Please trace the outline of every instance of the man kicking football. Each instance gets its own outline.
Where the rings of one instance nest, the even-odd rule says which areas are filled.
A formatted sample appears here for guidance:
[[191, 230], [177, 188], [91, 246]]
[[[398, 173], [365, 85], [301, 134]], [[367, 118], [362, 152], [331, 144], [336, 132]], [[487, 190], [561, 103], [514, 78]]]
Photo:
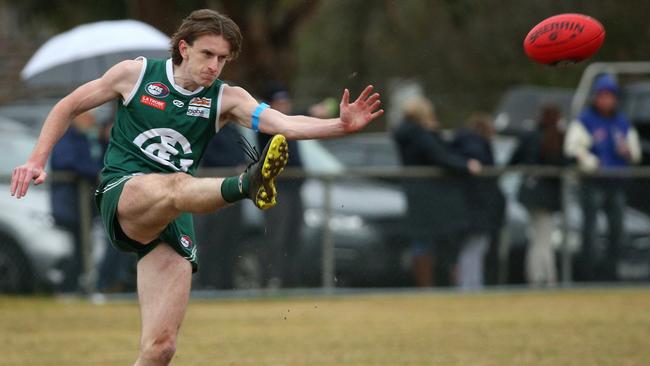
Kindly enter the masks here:
[[[118, 100], [118, 110], [95, 199], [112, 244], [120, 250], [136, 252], [139, 257], [137, 268], [137, 283], [142, 322], [141, 346], [136, 365], [168, 365], [175, 354], [177, 335], [188, 304], [192, 273], [198, 269], [191, 214], [214, 211], [230, 203], [249, 197], [259, 209], [268, 209], [276, 203], [275, 177], [283, 170], [289, 154], [286, 139], [309, 139], [339, 136], [359, 130], [381, 114], [379, 95], [369, 86], [350, 104], [348, 89], [343, 92], [339, 118], [320, 119], [303, 116], [288, 116], [259, 103], [244, 89], [227, 85], [218, 79], [224, 65], [239, 54], [242, 38], [238, 26], [229, 18], [213, 10], [204, 9], [192, 12], [183, 22], [172, 38], [172, 54], [169, 60], [152, 60], [141, 58], [121, 62], [110, 68], [102, 77], [84, 84], [56, 104], [46, 119], [36, 146], [25, 164], [14, 168], [10, 193], [18, 199], [26, 195], [31, 180], [40, 185], [47, 177], [44, 168], [52, 148], [68, 127], [71, 120], [79, 114], [112, 100]], [[208, 140], [230, 121], [274, 136], [242, 175], [224, 178], [193, 178]]]

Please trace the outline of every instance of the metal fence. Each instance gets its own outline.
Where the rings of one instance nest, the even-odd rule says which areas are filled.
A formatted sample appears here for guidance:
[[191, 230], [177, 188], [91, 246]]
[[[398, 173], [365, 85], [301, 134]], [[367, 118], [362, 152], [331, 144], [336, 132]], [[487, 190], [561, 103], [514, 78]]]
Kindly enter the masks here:
[[[561, 233], [560, 258], [560, 272], [562, 284], [569, 285], [572, 281], [572, 251], [568, 241], [570, 236], [567, 212], [569, 203], [577, 200], [575, 192], [581, 185], [581, 181], [586, 178], [650, 178], [650, 168], [644, 167], [630, 167], [623, 170], [600, 171], [588, 173], [582, 172], [574, 168], [566, 168], [543, 166], [519, 166], [515, 167], [486, 167], [478, 177], [466, 177], [462, 179], [479, 179], [487, 177], [499, 177], [509, 174], [542, 177], [558, 177], [561, 181], [561, 190], [563, 207], [561, 216], [563, 219], [560, 226]], [[394, 179], [430, 178], [434, 179], [450, 176], [444, 171], [437, 168], [413, 167], [402, 167], [398, 168], [359, 168], [342, 173], [330, 174], [306, 174], [302, 171], [296, 170], [287, 172], [286, 176], [304, 177], [318, 180], [323, 182], [325, 188], [323, 192], [325, 205], [324, 210], [327, 221], [332, 215], [332, 185], [342, 179], [358, 178], [381, 179], [389, 178]], [[332, 240], [331, 230], [330, 226], [325, 226], [322, 238], [322, 287], [327, 288], [335, 287], [335, 280], [336, 266], [334, 258], [334, 244]], [[509, 246], [508, 237], [506, 235], [499, 243], [500, 260], [498, 282], [505, 284], [507, 280], [505, 270], [507, 258], [504, 254]], [[510, 191], [510, 196], [505, 199], [515, 199]]]
[[[320, 286], [326, 291], [338, 286], [337, 279], [337, 265], [335, 241], [332, 222], [336, 215], [333, 205], [333, 187], [341, 181], [358, 179], [370, 181], [382, 181], [391, 180], [395, 183], [406, 179], [421, 178], [437, 179], [450, 176], [437, 168], [367, 168], [350, 170], [338, 173], [312, 173], [301, 170], [287, 169], [278, 184], [283, 184], [282, 179], [299, 178], [319, 182], [322, 189], [318, 191], [322, 196], [321, 219], [322, 223], [320, 237]], [[520, 166], [503, 168], [485, 168], [479, 177], [467, 177], [463, 179], [481, 179], [481, 177], [500, 177], [511, 175], [557, 177], [561, 178], [564, 207], [562, 215], [560, 254], [560, 271], [562, 284], [569, 285], [572, 281], [572, 251], [569, 241], [569, 225], [566, 214], [568, 202], [572, 201], [576, 186], [580, 187], [581, 178], [590, 177], [603, 177], [638, 178], [645, 179], [650, 178], [650, 168], [642, 167], [634, 167], [617, 171], [602, 171], [597, 173], [586, 175], [575, 169], [537, 166]], [[94, 187], [82, 180], [78, 180], [80, 191], [83, 266], [87, 281], [82, 284], [88, 292], [95, 290], [89, 275], [96, 271], [91, 237], [92, 215], [89, 209]], [[507, 280], [505, 270], [508, 258], [505, 254], [509, 246], [509, 238], [505, 234], [499, 243], [499, 269], [498, 282], [504, 284]], [[233, 169], [201, 169], [198, 176], [228, 176], [238, 173]], [[76, 180], [72, 174], [57, 173], [51, 179], [62, 180]], [[8, 182], [8, 176], [3, 181]]]

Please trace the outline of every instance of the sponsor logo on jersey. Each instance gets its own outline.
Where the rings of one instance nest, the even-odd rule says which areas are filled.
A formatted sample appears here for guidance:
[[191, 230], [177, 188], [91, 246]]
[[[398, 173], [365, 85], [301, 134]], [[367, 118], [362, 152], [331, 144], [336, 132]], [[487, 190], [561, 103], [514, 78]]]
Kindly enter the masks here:
[[151, 82], [146, 85], [145, 90], [149, 95], [159, 98], [163, 98], [167, 96], [170, 92], [168, 87], [164, 84], [160, 82]]
[[175, 99], [174, 101], [173, 99], [173, 104], [178, 107], [181, 108], [184, 106], [184, 102], [183, 102], [179, 100]]
[[137, 136], [133, 141], [148, 158], [162, 165], [167, 166], [176, 171], [187, 172], [192, 165], [194, 161], [193, 159], [185, 159], [181, 158], [181, 154], [192, 154], [192, 149], [189, 140], [180, 133], [170, 128], [158, 128], [146, 131]]
[[185, 235], [181, 235], [180, 239], [179, 240], [182, 246], [186, 248], [190, 248], [192, 245], [192, 241], [189, 236]]
[[210, 108], [199, 107], [190, 105], [188, 108], [187, 113], [188, 116], [196, 117], [209, 118], [210, 114]]
[[140, 99], [141, 103], [152, 107], [161, 110], [165, 110], [166, 104], [166, 102], [156, 99], [146, 95], [142, 95]]
[[205, 107], [210, 108], [211, 106], [211, 98], [199, 97], [195, 97], [190, 100], [189, 105], [192, 106]]

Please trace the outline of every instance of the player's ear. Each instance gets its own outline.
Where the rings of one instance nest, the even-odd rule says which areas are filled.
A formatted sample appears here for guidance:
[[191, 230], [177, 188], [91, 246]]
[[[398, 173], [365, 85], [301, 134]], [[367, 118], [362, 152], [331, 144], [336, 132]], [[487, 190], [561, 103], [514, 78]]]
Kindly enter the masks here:
[[181, 39], [178, 44], [178, 49], [183, 59], [186, 59], [189, 51], [188, 49], [190, 46], [185, 40]]

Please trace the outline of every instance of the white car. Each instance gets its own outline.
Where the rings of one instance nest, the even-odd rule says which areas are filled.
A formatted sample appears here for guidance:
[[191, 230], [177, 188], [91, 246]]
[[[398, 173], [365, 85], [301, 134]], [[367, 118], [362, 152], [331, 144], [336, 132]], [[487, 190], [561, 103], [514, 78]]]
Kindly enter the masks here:
[[3, 152], [0, 156], [0, 210], [0, 293], [24, 293], [49, 290], [61, 283], [63, 279], [62, 265], [72, 255], [72, 238], [68, 233], [55, 227], [51, 214], [49, 191], [49, 186], [31, 186], [27, 196], [19, 200], [10, 195], [10, 181], [13, 168], [25, 162], [36, 142], [36, 138], [31, 130], [12, 120], [0, 117], [0, 144], [3, 148]]

